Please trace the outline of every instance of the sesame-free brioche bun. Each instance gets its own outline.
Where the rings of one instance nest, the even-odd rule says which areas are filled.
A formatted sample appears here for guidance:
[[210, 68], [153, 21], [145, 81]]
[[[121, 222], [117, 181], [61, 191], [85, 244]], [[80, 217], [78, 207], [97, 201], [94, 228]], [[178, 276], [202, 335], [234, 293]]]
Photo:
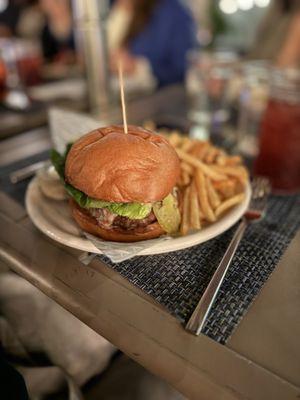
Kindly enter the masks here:
[[97, 129], [83, 136], [73, 144], [67, 156], [65, 167], [65, 178], [67, 182], [90, 197], [101, 200], [124, 203], [131, 202], [149, 203], [161, 200], [169, 194], [177, 182], [180, 171], [179, 159], [175, 151], [166, 139], [148, 130], [134, 126], [128, 126], [128, 134], [125, 134], [123, 126], [111, 126]]
[[98, 225], [96, 219], [89, 215], [87, 211], [78, 206], [78, 204], [72, 199], [70, 199], [69, 203], [71, 207], [71, 210], [73, 217], [82, 230], [96, 236], [108, 241], [125, 242], [133, 242], [157, 238], [166, 233], [162, 228], [157, 221], [150, 224], [143, 228], [133, 230], [129, 230], [123, 229], [119, 227], [115, 227], [112, 229], [106, 229]]

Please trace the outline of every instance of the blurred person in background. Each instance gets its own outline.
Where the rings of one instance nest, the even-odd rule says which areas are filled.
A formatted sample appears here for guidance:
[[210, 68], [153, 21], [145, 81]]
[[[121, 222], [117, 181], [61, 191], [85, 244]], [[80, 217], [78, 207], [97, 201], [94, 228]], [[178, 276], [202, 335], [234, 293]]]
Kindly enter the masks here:
[[17, 34], [17, 27], [20, 15], [25, 2], [22, 0], [5, 0], [0, 3], [0, 37], [10, 37]]
[[45, 60], [52, 61], [57, 60], [69, 62], [74, 62], [75, 56], [74, 50], [75, 50], [72, 22], [72, 16], [70, 0], [40, 0], [39, 3], [46, 20], [41, 33], [41, 43]]
[[[188, 8], [179, 0], [113, 0], [111, 4], [111, 8], [107, 22], [108, 49], [110, 58], [110, 66], [112, 73], [117, 73], [118, 61], [122, 62], [124, 74], [136, 87], [143, 86], [163, 86], [184, 81], [187, 65], [186, 54], [195, 44], [195, 30], [193, 18]], [[41, 9], [46, 16], [46, 24], [42, 33], [42, 44], [45, 58], [50, 61], [58, 57], [60, 52], [71, 59], [74, 46], [74, 37], [72, 27], [71, 9], [69, 0], [40, 0]]]
[[284, 6], [287, 12], [292, 11], [293, 13], [287, 32], [284, 42], [279, 53], [277, 57], [277, 65], [281, 67], [293, 67], [300, 66], [300, 5], [299, 1], [293, 1], [295, 2], [285, 0], [282, 5]]
[[2, 0], [0, 3], [0, 38], [6, 37], [7, 38], [16, 36], [15, 37], [27, 38], [33, 40], [38, 37], [45, 22], [43, 15], [39, 7], [38, 0]]
[[72, 21], [71, 0], [8, 0], [3, 2], [2, 10], [0, 2], [0, 37], [9, 37], [24, 38], [34, 42], [40, 42], [43, 55], [46, 61], [52, 61], [58, 58], [62, 55], [69, 57], [72, 55], [71, 59], [74, 60], [74, 45]]
[[[187, 6], [180, 0], [111, 0], [111, 8], [107, 22], [108, 49], [110, 56], [110, 65], [112, 73], [117, 73], [118, 59], [122, 61], [125, 76], [133, 81], [137, 87], [148, 82], [159, 87], [184, 81], [187, 65], [186, 55], [189, 50], [193, 48], [196, 43], [196, 31], [192, 14]], [[2, 31], [6, 35], [17, 35], [32, 39], [40, 39], [43, 55], [47, 62], [60, 61], [70, 63], [75, 61], [74, 40], [71, 4], [71, 0], [11, 0], [5, 15], [0, 11], [0, 25], [3, 21]]]
[[113, 72], [117, 71], [118, 60], [122, 61], [124, 73], [129, 76], [135, 75], [136, 79], [141, 82], [155, 78], [159, 87], [184, 81], [187, 65], [186, 54], [195, 44], [195, 35], [194, 22], [191, 14], [187, 7], [179, 0], [116, 0], [112, 2], [112, 7], [108, 22], [108, 42], [110, 54], [110, 65]]
[[296, 0], [273, 0], [273, 1], [268, 11], [257, 32], [256, 39], [253, 49], [250, 53], [250, 58], [261, 59], [267, 59], [272, 61], [281, 67], [295, 67], [300, 65], [300, 1]]

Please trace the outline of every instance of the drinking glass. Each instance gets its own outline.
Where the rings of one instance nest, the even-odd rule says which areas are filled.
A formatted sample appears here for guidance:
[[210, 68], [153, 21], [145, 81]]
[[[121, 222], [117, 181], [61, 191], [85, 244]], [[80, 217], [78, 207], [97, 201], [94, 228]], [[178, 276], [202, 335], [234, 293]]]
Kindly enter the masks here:
[[241, 65], [241, 72], [242, 82], [240, 90], [237, 108], [238, 109], [237, 128], [237, 136], [236, 140], [237, 144], [237, 150], [247, 156], [256, 157], [258, 152], [258, 136], [262, 117], [268, 102], [270, 86], [270, 65], [265, 61], [261, 60], [247, 61]]
[[189, 110], [188, 117], [191, 124], [191, 130], [190, 135], [199, 139], [206, 140], [213, 136], [215, 139], [224, 133], [224, 126], [230, 118], [230, 113], [227, 92], [228, 83], [235, 73], [235, 65], [237, 61], [236, 55], [228, 52], [221, 52], [209, 54], [207, 53], [200, 53], [192, 52], [189, 58], [189, 69], [187, 77], [187, 90], [189, 98]]
[[300, 190], [300, 70], [287, 70], [273, 69], [271, 76], [270, 98], [262, 120], [259, 143], [259, 153], [254, 165], [254, 172], [257, 174], [267, 176], [271, 181], [274, 192], [287, 193], [296, 192]]

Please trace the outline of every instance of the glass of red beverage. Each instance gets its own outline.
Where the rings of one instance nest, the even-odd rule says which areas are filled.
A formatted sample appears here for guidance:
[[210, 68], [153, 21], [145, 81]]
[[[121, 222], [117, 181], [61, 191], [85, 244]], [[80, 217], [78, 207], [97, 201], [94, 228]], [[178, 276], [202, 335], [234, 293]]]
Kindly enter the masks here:
[[6, 91], [6, 71], [5, 64], [3, 60], [2, 58], [1, 60], [1, 54], [0, 57], [0, 102], [2, 101], [5, 95]]
[[254, 165], [254, 173], [258, 175], [263, 175], [269, 177], [274, 192], [283, 193], [291, 193], [300, 191], [300, 71], [296, 70], [284, 70], [274, 69], [271, 73], [271, 79], [270, 98], [261, 123], [259, 142], [259, 153]]

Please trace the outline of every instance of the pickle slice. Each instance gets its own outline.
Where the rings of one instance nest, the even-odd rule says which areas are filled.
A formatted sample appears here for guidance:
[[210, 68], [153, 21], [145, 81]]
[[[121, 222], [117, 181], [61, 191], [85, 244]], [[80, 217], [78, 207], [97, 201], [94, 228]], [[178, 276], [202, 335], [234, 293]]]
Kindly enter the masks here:
[[159, 223], [164, 230], [168, 233], [175, 233], [179, 230], [180, 220], [181, 222], [181, 217], [176, 198], [170, 193], [162, 202], [158, 202], [153, 205], [153, 211]]

